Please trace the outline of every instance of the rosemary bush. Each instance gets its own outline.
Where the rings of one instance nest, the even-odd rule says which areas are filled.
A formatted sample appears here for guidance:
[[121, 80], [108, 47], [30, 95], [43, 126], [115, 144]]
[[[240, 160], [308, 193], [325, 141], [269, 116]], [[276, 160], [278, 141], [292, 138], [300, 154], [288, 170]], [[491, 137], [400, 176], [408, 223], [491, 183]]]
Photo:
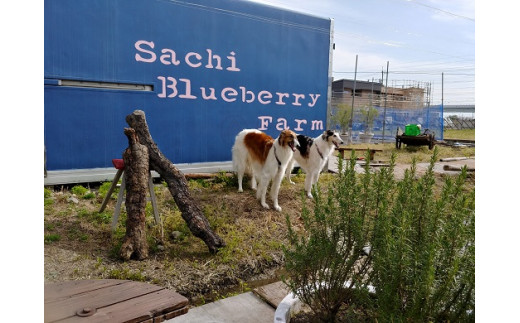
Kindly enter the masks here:
[[[360, 307], [366, 310], [366, 319], [373, 319], [379, 322], [434, 322], [444, 321], [457, 322], [474, 320], [475, 302], [475, 261], [474, 218], [475, 190], [465, 188], [466, 170], [454, 179], [447, 176], [442, 187], [436, 187], [433, 169], [439, 151], [435, 149], [426, 173], [418, 179], [415, 160], [402, 181], [396, 182], [394, 176], [395, 154], [391, 156], [390, 166], [374, 174], [370, 173], [368, 162], [362, 175], [356, 175], [354, 153], [344, 165], [342, 158], [338, 160], [338, 175], [329, 187], [325, 197], [317, 185], [313, 190], [314, 208], [312, 213], [305, 205], [302, 210], [303, 232], [296, 232], [287, 216], [289, 243], [284, 249], [286, 273], [283, 281], [299, 299], [310, 307], [322, 321], [334, 322], [341, 305]], [[374, 297], [369, 297], [370, 284], [375, 291]]]
[[283, 278], [284, 282], [299, 299], [310, 307], [320, 319], [326, 322], [334, 322], [339, 309], [342, 304], [358, 306], [367, 305], [369, 276], [373, 255], [365, 253], [373, 236], [373, 228], [380, 209], [386, 208], [393, 186], [393, 170], [395, 154], [392, 158], [390, 167], [376, 174], [370, 174], [367, 162], [365, 174], [359, 178], [354, 170], [356, 162], [353, 152], [346, 165], [340, 157], [338, 161], [338, 176], [328, 188], [328, 193], [325, 199], [318, 186], [313, 187], [314, 207], [313, 215], [303, 202], [302, 217], [305, 233], [300, 235], [295, 232], [288, 217], [289, 246], [284, 249], [287, 277]]
[[405, 321], [422, 322], [451, 322], [474, 321], [475, 299], [475, 195], [474, 187], [470, 192], [464, 186], [467, 175], [465, 168], [456, 179], [446, 177], [442, 188], [439, 193], [434, 190], [435, 182], [433, 167], [437, 157], [437, 150], [434, 151], [429, 167], [421, 178], [417, 178], [415, 160], [410, 170], [406, 170], [404, 179], [398, 183], [395, 198], [390, 209], [380, 216], [376, 226], [373, 242], [373, 284], [376, 288], [378, 320], [384, 322], [401, 322]]

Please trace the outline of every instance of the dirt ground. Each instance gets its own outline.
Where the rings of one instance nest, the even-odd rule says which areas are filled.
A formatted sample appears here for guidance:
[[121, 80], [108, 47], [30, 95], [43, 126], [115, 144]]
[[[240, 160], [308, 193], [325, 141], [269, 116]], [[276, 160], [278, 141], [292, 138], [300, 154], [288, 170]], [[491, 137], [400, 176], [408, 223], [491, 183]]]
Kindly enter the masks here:
[[[54, 188], [51, 198], [55, 202], [45, 210], [45, 236], [59, 236], [59, 240], [51, 241], [47, 237], [44, 249], [44, 272], [45, 282], [103, 278], [128, 279], [153, 283], [174, 290], [187, 297], [195, 304], [211, 301], [250, 289], [255, 286], [278, 280], [283, 261], [282, 245], [287, 233], [285, 215], [297, 223], [301, 207], [300, 191], [304, 183], [294, 185], [284, 184], [279, 196], [282, 213], [262, 209], [250, 188], [243, 193], [236, 192], [236, 187], [192, 187], [191, 192], [205, 213], [213, 228], [226, 242], [227, 246], [216, 255], [211, 255], [203, 241], [193, 236], [183, 223], [172, 226], [171, 222], [182, 220], [166, 187], [156, 183], [156, 194], [163, 223], [164, 232], [161, 236], [151, 214], [148, 218], [150, 257], [143, 261], [132, 260], [125, 262], [117, 258], [117, 250], [124, 228], [121, 223], [114, 234], [110, 229], [110, 218], [101, 225], [95, 217], [103, 199], [77, 199], [78, 203], [71, 202], [72, 193], [67, 189]], [[116, 200], [111, 200], [106, 208], [110, 217]], [[173, 236], [174, 230], [180, 237]], [[90, 189], [96, 193], [95, 186]]]
[[[189, 298], [193, 306], [245, 291], [260, 285], [279, 280], [283, 266], [283, 256], [282, 247], [286, 241], [287, 230], [286, 215], [298, 229], [303, 202], [311, 208], [313, 202], [302, 197], [304, 175], [299, 175], [295, 177], [296, 186], [283, 181], [278, 201], [283, 209], [281, 213], [272, 210], [263, 210], [250, 188], [239, 194], [231, 185], [211, 185], [207, 187], [200, 181], [190, 187], [190, 191], [203, 209], [216, 233], [222, 236], [228, 245], [216, 255], [211, 255], [202, 241], [192, 236], [183, 224], [178, 222], [179, 213], [167, 189], [160, 183], [156, 183], [156, 193], [164, 229], [162, 233], [154, 223], [151, 210], [147, 227], [152, 233], [149, 239], [150, 257], [143, 261], [121, 261], [117, 255], [118, 243], [124, 233], [124, 226], [120, 224], [115, 234], [111, 232], [110, 225], [115, 199], [111, 200], [104, 215], [97, 214], [103, 199], [99, 196], [92, 199], [74, 198], [69, 187], [53, 187], [50, 197], [46, 198], [45, 215], [44, 277], [46, 282], [84, 279], [111, 278], [144, 281], [169, 288]], [[467, 165], [474, 168], [474, 158], [448, 163], [452, 165]], [[409, 164], [396, 165], [396, 178], [401, 178]], [[442, 169], [445, 163], [439, 162], [435, 168], [437, 174], [457, 174], [457, 171], [447, 172]], [[420, 175], [426, 168], [428, 163], [418, 163], [417, 168]], [[334, 175], [330, 173], [322, 175], [319, 182], [326, 182]], [[90, 190], [98, 196], [99, 185], [91, 184]]]

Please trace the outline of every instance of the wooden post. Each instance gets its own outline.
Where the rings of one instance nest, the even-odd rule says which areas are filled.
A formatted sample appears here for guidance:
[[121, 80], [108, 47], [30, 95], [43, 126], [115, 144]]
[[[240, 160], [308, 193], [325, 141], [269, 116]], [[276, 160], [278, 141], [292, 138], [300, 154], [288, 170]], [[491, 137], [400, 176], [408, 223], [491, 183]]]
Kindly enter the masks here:
[[151, 136], [146, 121], [144, 112], [141, 110], [136, 110], [126, 117], [126, 122], [135, 130], [140, 142], [148, 148], [150, 168], [160, 174], [167, 184], [170, 192], [181, 212], [181, 216], [186, 222], [191, 232], [197, 237], [203, 240], [209, 248], [210, 253], [216, 253], [220, 248], [225, 246], [225, 242], [217, 235], [212, 231], [208, 221], [203, 214], [199, 206], [193, 199], [190, 194], [185, 176], [179, 171], [171, 161], [166, 158], [158, 148]]
[[148, 246], [146, 236], [145, 220], [146, 216], [145, 210], [146, 204], [146, 194], [148, 186], [149, 168], [148, 148], [144, 145], [140, 144], [138, 138], [134, 129], [129, 128], [125, 128], [124, 132], [129, 141], [129, 147], [124, 151], [123, 156], [125, 167], [124, 178], [126, 182], [126, 201], [125, 201], [127, 212], [126, 235], [120, 251], [120, 256], [125, 260], [129, 260], [133, 255], [137, 260], [142, 260], [148, 258]]

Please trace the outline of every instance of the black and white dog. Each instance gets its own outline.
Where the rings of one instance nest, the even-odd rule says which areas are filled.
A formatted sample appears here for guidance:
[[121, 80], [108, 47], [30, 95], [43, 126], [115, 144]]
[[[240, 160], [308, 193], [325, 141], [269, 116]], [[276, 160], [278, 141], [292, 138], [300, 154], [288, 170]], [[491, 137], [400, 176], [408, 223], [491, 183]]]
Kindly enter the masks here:
[[297, 137], [299, 145], [293, 155], [292, 159], [289, 163], [286, 170], [286, 176], [289, 183], [294, 184], [290, 177], [295, 162], [297, 162], [306, 174], [305, 185], [305, 190], [309, 198], [312, 198], [312, 186], [317, 183], [321, 171], [324, 167], [330, 156], [339, 145], [344, 143], [343, 142], [338, 132], [330, 130], [327, 130], [321, 135], [315, 138], [303, 135], [298, 135]]

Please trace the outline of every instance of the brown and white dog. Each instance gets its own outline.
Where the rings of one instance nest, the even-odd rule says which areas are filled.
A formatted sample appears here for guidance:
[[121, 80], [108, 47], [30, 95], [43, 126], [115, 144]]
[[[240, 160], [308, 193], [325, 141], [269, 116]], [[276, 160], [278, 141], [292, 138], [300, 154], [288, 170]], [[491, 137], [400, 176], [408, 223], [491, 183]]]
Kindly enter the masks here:
[[[257, 189], [256, 196], [260, 200], [261, 204], [264, 208], [269, 209], [266, 199], [266, 194], [267, 188], [271, 180], [273, 181], [270, 192], [270, 195], [276, 210], [281, 211], [278, 201], [279, 188], [289, 161], [292, 159], [295, 148], [298, 145], [297, 136], [292, 130], [283, 130], [277, 139], [274, 139], [270, 136], [256, 129], [243, 129], [236, 137], [235, 142], [232, 148], [232, 157], [233, 167], [238, 176], [238, 191], [243, 192], [242, 184], [243, 176], [247, 171], [251, 176], [251, 185], [252, 189]], [[257, 179], [258, 181], [258, 190], [257, 187]]]
[[295, 184], [291, 180], [290, 175], [295, 162], [297, 162], [306, 174], [305, 185], [305, 190], [309, 198], [312, 198], [311, 189], [312, 191], [312, 186], [318, 182], [320, 172], [321, 172], [333, 151], [343, 142], [338, 132], [329, 130], [323, 132], [323, 134], [315, 138], [302, 135], [298, 135], [297, 137], [299, 144], [298, 148], [295, 152], [292, 159], [289, 163], [286, 172], [287, 179], [291, 184]]

